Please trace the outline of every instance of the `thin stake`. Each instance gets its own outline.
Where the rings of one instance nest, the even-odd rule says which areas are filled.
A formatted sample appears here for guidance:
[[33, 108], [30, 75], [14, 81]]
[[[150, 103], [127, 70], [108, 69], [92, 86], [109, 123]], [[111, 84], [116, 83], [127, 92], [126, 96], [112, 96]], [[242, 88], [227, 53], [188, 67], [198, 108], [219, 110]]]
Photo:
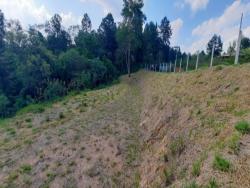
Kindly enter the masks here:
[[179, 72], [181, 72], [182, 64], [182, 59], [181, 57], [180, 64]]
[[189, 53], [187, 57], [186, 72], [188, 71], [189, 61]]
[[198, 69], [199, 57], [199, 52], [198, 50], [197, 55], [196, 67], [196, 71]]

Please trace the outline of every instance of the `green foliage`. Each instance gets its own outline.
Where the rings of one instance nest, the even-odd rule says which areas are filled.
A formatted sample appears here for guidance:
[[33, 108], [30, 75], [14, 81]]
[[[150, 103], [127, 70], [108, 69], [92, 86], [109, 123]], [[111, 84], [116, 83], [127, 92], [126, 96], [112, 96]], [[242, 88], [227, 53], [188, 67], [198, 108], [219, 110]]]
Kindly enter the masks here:
[[7, 113], [7, 108], [10, 103], [10, 102], [7, 97], [3, 94], [0, 93], [0, 117], [2, 117], [6, 115], [7, 115], [8, 111]]
[[20, 173], [27, 174], [29, 174], [31, 172], [32, 168], [32, 166], [28, 164], [25, 164], [21, 166], [20, 169]]
[[242, 121], [238, 122], [235, 126], [235, 129], [241, 133], [244, 134], [249, 134], [250, 132], [250, 123], [246, 121]]
[[229, 161], [225, 159], [220, 155], [216, 155], [213, 162], [213, 168], [221, 171], [227, 172], [229, 171], [231, 167], [231, 163]]
[[57, 80], [55, 81], [53, 81], [49, 82], [47, 87], [45, 88], [44, 92], [43, 96], [44, 95], [45, 100], [52, 100], [57, 98], [60, 97], [64, 96], [67, 92], [65, 87]]

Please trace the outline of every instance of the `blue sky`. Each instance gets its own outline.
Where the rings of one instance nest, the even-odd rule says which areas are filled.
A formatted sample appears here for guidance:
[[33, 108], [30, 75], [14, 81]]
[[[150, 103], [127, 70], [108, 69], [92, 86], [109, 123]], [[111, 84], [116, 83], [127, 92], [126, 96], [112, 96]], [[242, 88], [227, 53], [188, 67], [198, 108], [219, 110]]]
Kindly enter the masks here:
[[[173, 35], [171, 41], [171, 45], [180, 45], [183, 51], [191, 52], [195, 52], [198, 50], [204, 50], [208, 41], [214, 33], [221, 35], [224, 42], [224, 50], [226, 50], [230, 42], [231, 42], [237, 38], [239, 23], [241, 12], [244, 12], [243, 32], [245, 36], [250, 37], [250, 0], [144, 0], [145, 5], [143, 10], [147, 17], [147, 21], [159, 22], [165, 15], [170, 19], [173, 31]], [[62, 16], [65, 27], [72, 25], [79, 24], [82, 16], [86, 11], [90, 16], [95, 30], [98, 27], [103, 17], [110, 11], [114, 16], [116, 21], [121, 21], [120, 13], [122, 8], [122, 0], [0, 0], [0, 9], [2, 9], [8, 19], [12, 18], [20, 20], [24, 27], [36, 23], [42, 23], [50, 18], [54, 13], [58, 13]]]

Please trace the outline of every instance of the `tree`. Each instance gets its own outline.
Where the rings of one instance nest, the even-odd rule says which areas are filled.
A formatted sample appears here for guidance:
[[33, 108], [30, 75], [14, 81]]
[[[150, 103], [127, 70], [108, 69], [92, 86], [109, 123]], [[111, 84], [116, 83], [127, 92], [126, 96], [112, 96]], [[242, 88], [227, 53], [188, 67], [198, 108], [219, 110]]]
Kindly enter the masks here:
[[0, 52], [3, 50], [4, 44], [5, 28], [4, 15], [2, 11], [0, 9]]
[[68, 47], [69, 47], [71, 43], [71, 39], [69, 34], [64, 30], [62, 28], [61, 21], [62, 23], [62, 19], [59, 14], [55, 14], [51, 19], [50, 21], [46, 23], [45, 30], [48, 35], [47, 38], [48, 44], [48, 48], [52, 50], [55, 53], [59, 53], [62, 51], [66, 51]]
[[154, 63], [158, 60], [160, 48], [160, 39], [158, 35], [158, 26], [152, 22], [148, 23], [145, 26], [143, 34], [144, 48], [144, 62], [147, 63]]
[[232, 56], [235, 55], [236, 45], [236, 41], [232, 42], [234, 43], [230, 43], [227, 51], [228, 55]]
[[164, 17], [161, 22], [161, 24], [159, 28], [160, 30], [161, 38], [165, 46], [166, 45], [170, 45], [170, 39], [172, 35], [172, 31], [170, 23], [168, 19], [166, 18], [168, 17]]
[[142, 29], [143, 24], [146, 19], [145, 15], [143, 14], [142, 9], [144, 5], [142, 0], [132, 1], [134, 0], [123, 0], [124, 3], [122, 11], [123, 21], [120, 26], [119, 29], [118, 36], [118, 40], [120, 44], [119, 48], [124, 48], [117, 51], [121, 52], [125, 58], [125, 60], [129, 77], [130, 77], [131, 69], [131, 60], [133, 64], [140, 61], [140, 56], [142, 56], [142, 46], [143, 42]]
[[113, 62], [115, 61], [115, 55], [117, 47], [116, 34], [117, 29], [116, 24], [111, 13], [109, 13], [102, 21], [100, 27], [99, 25], [98, 33], [100, 37], [101, 42], [103, 51], [104, 51], [104, 56], [109, 59]]
[[250, 48], [250, 39], [246, 37], [243, 37], [241, 43], [241, 49], [243, 49]]
[[85, 13], [81, 22], [82, 26], [82, 30], [83, 32], [87, 32], [90, 33], [92, 29], [92, 24], [90, 19], [87, 13]]
[[212, 53], [213, 45], [215, 45], [214, 52], [214, 56], [218, 56], [221, 55], [222, 50], [223, 46], [223, 44], [220, 36], [215, 34], [208, 43], [207, 46], [207, 52], [210, 56]]

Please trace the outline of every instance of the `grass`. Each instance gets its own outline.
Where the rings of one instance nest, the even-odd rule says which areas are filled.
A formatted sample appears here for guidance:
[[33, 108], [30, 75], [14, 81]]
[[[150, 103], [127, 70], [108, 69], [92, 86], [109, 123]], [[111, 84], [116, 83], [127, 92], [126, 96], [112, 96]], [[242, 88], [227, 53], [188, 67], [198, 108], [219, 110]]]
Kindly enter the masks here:
[[219, 186], [215, 178], [214, 178], [210, 179], [210, 180], [207, 186], [204, 187], [206, 188], [219, 188]]
[[185, 148], [184, 139], [182, 137], [178, 137], [172, 142], [171, 142], [170, 146], [170, 150], [173, 155], [177, 155], [176, 154], [180, 155]]
[[236, 134], [233, 134], [231, 138], [229, 140], [228, 144], [229, 148], [233, 151], [234, 154], [238, 154], [240, 149], [240, 145], [239, 140], [240, 142], [240, 136], [238, 132], [238, 134], [234, 133]]
[[184, 188], [199, 188], [199, 185], [194, 181], [192, 181], [192, 182], [185, 185]]
[[198, 177], [200, 175], [201, 167], [201, 162], [202, 161], [198, 160], [194, 162], [192, 166], [192, 175]]
[[235, 128], [236, 130], [243, 134], [249, 134], [250, 132], [250, 123], [246, 121], [241, 121], [237, 123], [236, 122]]
[[29, 174], [31, 172], [32, 168], [32, 166], [28, 164], [25, 164], [21, 166], [20, 169], [20, 173], [25, 174]]
[[174, 175], [172, 170], [170, 169], [171, 170], [164, 169], [163, 174], [164, 172], [165, 184], [167, 186], [171, 185], [174, 180]]
[[213, 162], [213, 168], [224, 172], [228, 172], [229, 171], [231, 167], [231, 163], [226, 159], [225, 159], [220, 155], [216, 155]]

